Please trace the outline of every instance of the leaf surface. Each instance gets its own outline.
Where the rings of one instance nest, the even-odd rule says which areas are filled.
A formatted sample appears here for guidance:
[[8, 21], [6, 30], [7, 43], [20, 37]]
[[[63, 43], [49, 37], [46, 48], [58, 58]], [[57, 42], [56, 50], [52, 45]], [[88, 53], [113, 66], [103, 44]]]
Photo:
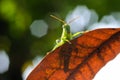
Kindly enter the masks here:
[[109, 61], [113, 59], [120, 51], [120, 28], [108, 28], [104, 29], [97, 29], [86, 33], [79, 37], [75, 39], [71, 40], [71, 44], [67, 43], [66, 43], [52, 52], [49, 52], [49, 54], [45, 56], [45, 57], [38, 65], [30, 74], [27, 79], [28, 80], [92, 80], [97, 72]]

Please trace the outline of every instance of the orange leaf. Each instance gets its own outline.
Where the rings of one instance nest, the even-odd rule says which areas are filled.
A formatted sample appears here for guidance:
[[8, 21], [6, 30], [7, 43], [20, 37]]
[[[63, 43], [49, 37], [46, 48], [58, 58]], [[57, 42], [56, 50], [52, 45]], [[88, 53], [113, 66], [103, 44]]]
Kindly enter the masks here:
[[92, 80], [97, 72], [109, 61], [113, 59], [120, 51], [120, 28], [115, 29], [111, 28], [107, 28], [109, 29], [100, 29], [94, 30], [84, 34], [81, 36], [71, 41], [71, 44], [67, 43], [58, 48], [54, 51], [49, 53], [42, 61], [31, 73], [28, 77], [27, 80]]

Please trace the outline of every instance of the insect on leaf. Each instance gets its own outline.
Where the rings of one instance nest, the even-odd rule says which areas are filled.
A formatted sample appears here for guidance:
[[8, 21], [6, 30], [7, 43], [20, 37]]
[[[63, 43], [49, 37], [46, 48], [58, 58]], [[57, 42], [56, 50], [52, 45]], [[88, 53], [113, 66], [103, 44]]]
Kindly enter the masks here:
[[51, 52], [47, 55], [45, 57], [38, 65], [30, 74], [27, 79], [28, 80], [92, 80], [96, 74], [106, 63], [114, 58], [120, 51], [120, 28], [107, 28], [105, 29], [97, 29], [86, 33], [77, 38], [70, 41], [71, 44], [68, 43], [68, 42], [57, 48], [53, 51]]
[[[56, 41], [56, 44], [52, 50], [52, 51], [64, 44], [66, 42], [70, 43], [71, 45], [70, 40], [71, 40], [75, 37], [79, 35], [80, 34], [82, 34], [86, 32], [87, 31], [78, 32], [73, 34], [70, 32], [70, 28], [69, 24], [57, 17], [52, 15], [50, 15], [50, 16], [63, 23], [62, 28], [63, 29], [62, 34], [59, 40], [58, 38]], [[70, 23], [78, 18], [77, 16], [76, 18], [72, 19], [69, 23]]]

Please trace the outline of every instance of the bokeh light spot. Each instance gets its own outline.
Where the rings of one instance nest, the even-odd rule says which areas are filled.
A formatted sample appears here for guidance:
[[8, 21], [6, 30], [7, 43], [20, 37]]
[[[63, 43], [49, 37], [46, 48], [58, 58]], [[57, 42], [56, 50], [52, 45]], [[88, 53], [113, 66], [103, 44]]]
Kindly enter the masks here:
[[30, 28], [32, 35], [33, 35], [39, 38], [47, 34], [48, 26], [45, 21], [41, 20], [36, 20], [31, 24]]
[[66, 21], [69, 23], [70, 20], [75, 18], [78, 17], [80, 17], [74, 21], [73, 22], [69, 24], [71, 29], [71, 32], [74, 33], [80, 31], [85, 30], [85, 28], [89, 25], [94, 24], [92, 23], [97, 22], [98, 18], [97, 13], [93, 10], [88, 9], [86, 6], [77, 6], [73, 11], [69, 12], [66, 18]]
[[7, 71], [9, 67], [10, 61], [9, 63], [9, 58], [5, 51], [4, 50], [0, 50], [0, 73], [3, 73]]

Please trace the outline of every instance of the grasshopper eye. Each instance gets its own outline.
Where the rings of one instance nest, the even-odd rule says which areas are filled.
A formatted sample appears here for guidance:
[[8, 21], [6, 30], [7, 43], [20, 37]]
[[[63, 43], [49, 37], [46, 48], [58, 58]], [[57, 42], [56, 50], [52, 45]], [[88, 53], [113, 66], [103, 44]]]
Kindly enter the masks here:
[[57, 38], [56, 43], [58, 43], [62, 40], [58, 39]]

